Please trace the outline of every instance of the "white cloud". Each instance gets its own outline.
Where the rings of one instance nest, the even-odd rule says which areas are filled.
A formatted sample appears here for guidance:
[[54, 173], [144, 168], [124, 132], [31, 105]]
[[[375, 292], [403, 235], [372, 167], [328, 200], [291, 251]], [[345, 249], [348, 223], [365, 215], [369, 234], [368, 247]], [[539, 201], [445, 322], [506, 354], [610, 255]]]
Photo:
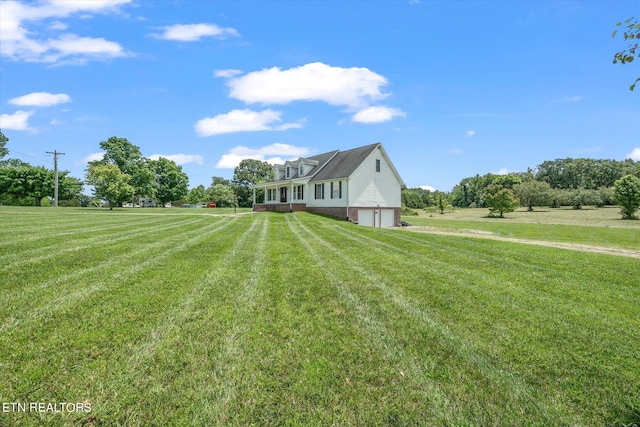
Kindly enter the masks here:
[[204, 160], [201, 155], [181, 154], [172, 154], [168, 155], [162, 154], [154, 154], [148, 157], [152, 160], [157, 160], [161, 157], [170, 160], [174, 162], [178, 165], [183, 165], [189, 163], [204, 164]]
[[223, 70], [214, 70], [214, 77], [229, 78], [233, 77], [237, 75], [242, 74], [242, 70], [230, 69], [225, 69]]
[[552, 103], [572, 103], [579, 102], [584, 99], [582, 96], [566, 96], [568, 97], [563, 97], [551, 100]]
[[512, 172], [507, 168], [501, 168], [497, 171], [492, 173], [495, 175], [507, 175]]
[[219, 39], [223, 39], [229, 37], [235, 37], [239, 35], [235, 29], [231, 28], [226, 28], [220, 27], [214, 24], [203, 23], [201, 24], [178, 24], [166, 27], [164, 27], [164, 32], [161, 34], [154, 34], [155, 37], [166, 40], [171, 40], [187, 42], [198, 41], [205, 37], [215, 37]]
[[376, 123], [383, 122], [391, 120], [395, 117], [405, 117], [406, 113], [398, 109], [388, 107], [384, 106], [372, 106], [360, 111], [354, 115], [352, 119], [354, 122], [365, 123]]
[[628, 154], [627, 154], [626, 158], [629, 159], [636, 161], [640, 161], [640, 147], [636, 147]]
[[29, 94], [11, 99], [8, 102], [13, 105], [22, 106], [46, 107], [59, 104], [71, 102], [69, 95], [63, 93], [55, 94], [44, 92], [34, 92]]
[[[92, 14], [117, 11], [120, 6], [132, 0], [46, 0], [38, 3], [26, 3], [15, 1], [3, 1], [0, 22], [0, 55], [16, 61], [52, 63], [83, 63], [91, 59], [102, 59], [126, 56], [127, 54], [119, 44], [102, 38], [82, 37], [68, 32], [57, 37], [49, 38], [41, 33], [34, 37], [35, 31], [29, 28], [30, 23], [53, 18], [67, 18], [76, 13]], [[48, 25], [48, 31], [60, 31], [66, 29], [67, 24], [58, 20]]]
[[29, 118], [33, 115], [34, 111], [22, 111], [20, 110], [12, 114], [0, 114], [0, 129], [23, 130], [29, 130], [28, 123]]
[[97, 152], [99, 153], [94, 153], [89, 155], [81, 160], [79, 163], [82, 164], [91, 162], [95, 161], [99, 161], [103, 159], [105, 153], [103, 152]]
[[215, 167], [225, 169], [232, 169], [239, 165], [240, 162], [245, 159], [254, 159], [264, 161], [273, 164], [280, 164], [287, 160], [291, 160], [306, 156], [311, 153], [308, 148], [279, 143], [275, 143], [270, 145], [254, 149], [243, 146], [238, 146], [233, 148], [227, 153], [222, 155]]
[[458, 155], [463, 153], [464, 152], [463, 150], [458, 148], [453, 148], [455, 149], [449, 149], [447, 152], [451, 154]]
[[286, 123], [280, 124], [282, 112], [269, 109], [258, 112], [247, 109], [242, 110], [233, 110], [226, 114], [220, 114], [214, 117], [201, 119], [194, 126], [196, 133], [200, 136], [209, 136], [227, 133], [254, 131], [278, 131], [302, 127], [302, 123]]
[[68, 27], [68, 25], [60, 21], [56, 21], [52, 23], [48, 26], [49, 31], [50, 30], [57, 31], [62, 31], [67, 29]]
[[475, 130], [470, 130], [466, 131], [466, 137], [470, 138], [474, 136], [475, 136], [476, 132]]
[[428, 185], [421, 185], [423, 186], [419, 186], [419, 188], [432, 192], [438, 191], [433, 187]]
[[335, 106], [346, 106], [355, 111], [361, 110], [368, 107], [374, 102], [385, 98], [389, 95], [382, 92], [381, 88], [388, 83], [386, 78], [366, 68], [349, 68], [333, 67], [320, 62], [316, 62], [285, 70], [275, 67], [252, 72], [239, 77], [230, 78], [227, 83], [230, 89], [230, 97], [240, 100], [248, 104], [258, 103], [267, 104], [287, 104], [294, 101], [322, 101]]

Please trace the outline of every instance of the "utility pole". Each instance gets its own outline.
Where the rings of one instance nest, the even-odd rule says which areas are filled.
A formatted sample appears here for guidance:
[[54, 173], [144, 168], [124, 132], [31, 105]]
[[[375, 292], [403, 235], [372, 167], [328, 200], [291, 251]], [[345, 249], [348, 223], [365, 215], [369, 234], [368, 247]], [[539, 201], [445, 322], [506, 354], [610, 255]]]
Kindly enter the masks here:
[[53, 206], [57, 207], [58, 205], [58, 156], [61, 155], [65, 155], [65, 153], [57, 152], [55, 149], [54, 152], [45, 152], [48, 154], [52, 154], [54, 157], [54, 172], [55, 176], [54, 193], [54, 197]]

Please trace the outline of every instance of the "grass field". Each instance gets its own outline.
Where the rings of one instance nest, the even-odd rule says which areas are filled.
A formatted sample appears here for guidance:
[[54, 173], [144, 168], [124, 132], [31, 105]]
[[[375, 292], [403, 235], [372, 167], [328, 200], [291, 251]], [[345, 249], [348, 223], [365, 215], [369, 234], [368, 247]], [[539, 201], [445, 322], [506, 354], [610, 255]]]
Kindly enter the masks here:
[[[0, 380], [0, 425], [166, 426], [181, 425], [540, 425], [618, 426], [640, 424], [640, 261], [635, 258], [471, 237], [367, 228], [310, 214], [244, 213], [210, 209], [124, 209], [22, 208], [0, 207]], [[544, 228], [526, 228], [536, 224], [505, 220], [496, 223], [459, 214], [407, 219], [445, 230], [473, 229], [540, 240], [549, 236]], [[639, 227], [630, 221], [617, 228], [602, 220], [556, 226], [594, 228], [597, 244], [625, 249], [637, 242]], [[53, 413], [11, 409], [11, 403], [79, 402], [90, 406], [91, 412]], [[567, 235], [561, 239], [578, 243], [593, 239]]]
[[568, 208], [553, 209], [549, 208], [537, 208], [531, 213], [522, 208], [512, 213], [505, 214], [505, 218], [487, 218], [488, 208], [462, 209], [443, 214], [418, 211], [419, 216], [409, 216], [402, 218], [413, 225], [439, 231], [454, 231], [459, 233], [492, 235], [500, 237], [520, 238], [539, 241], [560, 242], [584, 245], [593, 245], [612, 248], [622, 248], [640, 250], [640, 221], [621, 220], [620, 207], [608, 207], [603, 208], [587, 207], [579, 210]]

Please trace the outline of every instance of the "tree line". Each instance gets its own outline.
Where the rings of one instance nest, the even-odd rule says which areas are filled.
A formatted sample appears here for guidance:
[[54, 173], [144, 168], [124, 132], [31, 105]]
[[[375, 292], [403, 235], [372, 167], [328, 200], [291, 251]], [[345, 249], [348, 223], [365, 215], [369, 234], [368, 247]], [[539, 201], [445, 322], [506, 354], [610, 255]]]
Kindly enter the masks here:
[[[624, 197], [615, 193], [622, 191], [619, 183], [625, 178], [622, 182], [625, 186], [633, 186], [636, 181], [640, 182], [640, 162], [627, 159], [623, 161], [580, 158], [566, 158], [543, 162], [534, 169], [529, 169], [525, 172], [513, 173], [506, 175], [487, 174], [464, 178], [449, 193], [433, 192], [419, 188], [411, 188], [402, 190], [402, 204], [408, 208], [417, 209], [434, 208], [438, 205], [442, 206], [444, 197], [452, 207], [458, 208], [481, 207], [490, 209], [491, 213], [497, 212], [499, 216], [521, 205], [532, 211], [534, 206], [571, 206], [578, 209], [586, 205], [601, 206], [619, 204], [624, 208]], [[628, 188], [629, 196], [633, 199], [634, 190]], [[501, 207], [494, 211], [496, 204]]]
[[[48, 197], [53, 197], [55, 182], [54, 171], [41, 166], [34, 166], [17, 159], [4, 159], [10, 153], [5, 144], [10, 140], [0, 131], [0, 204], [11, 205], [30, 205], [41, 206], [44, 200], [48, 201]], [[59, 187], [58, 200], [80, 200], [83, 184], [81, 180], [70, 176], [68, 171], [59, 171], [58, 175]]]
[[[272, 179], [272, 167], [266, 162], [250, 159], [243, 160], [234, 170], [233, 178], [229, 180], [216, 176], [212, 177], [212, 184], [207, 188], [201, 185], [188, 190], [189, 177], [174, 161], [160, 157], [156, 161], [143, 156], [140, 148], [124, 138], [114, 136], [98, 144], [104, 154], [102, 159], [89, 162], [84, 181], [70, 176], [68, 171], [59, 171], [59, 206], [87, 206], [104, 202], [112, 209], [130, 202], [135, 205], [140, 198], [155, 200], [163, 207], [167, 202], [179, 205], [215, 202], [218, 207], [251, 207], [253, 202], [252, 185]], [[54, 194], [54, 171], [41, 166], [34, 166], [16, 159], [2, 159], [10, 153], [5, 144], [10, 140], [0, 131], [0, 204], [11, 205], [42, 205]], [[93, 197], [82, 194], [84, 183], [93, 187]], [[258, 202], [264, 199], [264, 191], [257, 191]]]

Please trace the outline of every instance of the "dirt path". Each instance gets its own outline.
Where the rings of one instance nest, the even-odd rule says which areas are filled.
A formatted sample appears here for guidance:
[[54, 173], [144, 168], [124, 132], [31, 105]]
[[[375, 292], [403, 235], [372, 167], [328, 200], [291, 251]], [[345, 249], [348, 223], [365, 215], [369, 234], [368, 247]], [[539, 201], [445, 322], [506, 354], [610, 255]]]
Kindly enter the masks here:
[[522, 239], [497, 236], [490, 232], [479, 230], [474, 230], [444, 231], [434, 227], [422, 226], [411, 226], [404, 228], [406, 231], [444, 235], [461, 236], [495, 240], [557, 248], [612, 255], [636, 258], [640, 258], [640, 250], [634, 250], [619, 248], [605, 247], [579, 244], [548, 241]]

